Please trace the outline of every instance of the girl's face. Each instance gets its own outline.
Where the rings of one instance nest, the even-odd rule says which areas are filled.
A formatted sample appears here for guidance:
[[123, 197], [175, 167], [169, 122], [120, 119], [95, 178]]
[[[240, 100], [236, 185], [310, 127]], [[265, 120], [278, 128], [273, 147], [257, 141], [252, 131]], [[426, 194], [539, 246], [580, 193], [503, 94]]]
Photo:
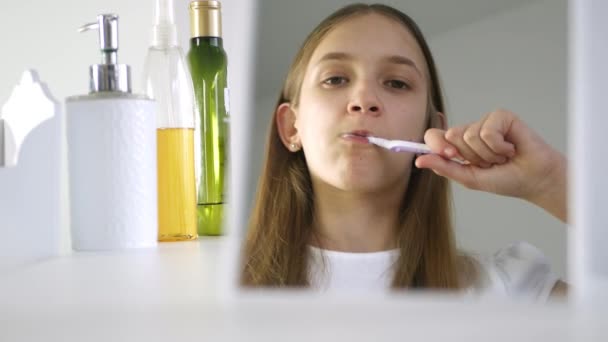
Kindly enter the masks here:
[[377, 14], [356, 16], [337, 25], [321, 42], [315, 50], [307, 67], [300, 94], [299, 105], [291, 109], [294, 115], [292, 142], [299, 143], [303, 149], [314, 184], [326, 184], [338, 189], [363, 192], [403, 191], [407, 184], [414, 154], [391, 152], [369, 144], [362, 139], [344, 136], [348, 133], [377, 136], [382, 138], [421, 141], [424, 134], [428, 81], [425, 59], [413, 35], [401, 24], [396, 21]]

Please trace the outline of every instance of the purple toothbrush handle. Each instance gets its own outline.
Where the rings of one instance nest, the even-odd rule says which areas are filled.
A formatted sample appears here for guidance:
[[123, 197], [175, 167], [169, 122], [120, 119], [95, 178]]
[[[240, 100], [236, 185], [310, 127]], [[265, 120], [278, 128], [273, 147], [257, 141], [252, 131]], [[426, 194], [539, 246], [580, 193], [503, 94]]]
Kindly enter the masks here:
[[390, 151], [397, 152], [409, 152], [419, 154], [425, 154], [430, 152], [422, 149], [413, 148], [406, 148], [397, 146], [395, 147], [390, 148]]

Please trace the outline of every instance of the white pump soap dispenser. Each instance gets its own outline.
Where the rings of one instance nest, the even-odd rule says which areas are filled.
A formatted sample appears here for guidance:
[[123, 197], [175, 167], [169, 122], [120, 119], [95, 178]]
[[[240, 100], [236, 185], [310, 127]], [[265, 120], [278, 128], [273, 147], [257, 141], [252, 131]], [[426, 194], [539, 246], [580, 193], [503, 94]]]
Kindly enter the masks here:
[[117, 63], [118, 39], [118, 16], [113, 14], [98, 15], [97, 22], [80, 27], [80, 31], [98, 29], [102, 63], [90, 66], [90, 92], [86, 95], [74, 96], [66, 98], [66, 107], [72, 246], [75, 250], [105, 250], [140, 247], [149, 247], [157, 245], [157, 192], [156, 149], [156, 104], [147, 96], [131, 94], [130, 66]]

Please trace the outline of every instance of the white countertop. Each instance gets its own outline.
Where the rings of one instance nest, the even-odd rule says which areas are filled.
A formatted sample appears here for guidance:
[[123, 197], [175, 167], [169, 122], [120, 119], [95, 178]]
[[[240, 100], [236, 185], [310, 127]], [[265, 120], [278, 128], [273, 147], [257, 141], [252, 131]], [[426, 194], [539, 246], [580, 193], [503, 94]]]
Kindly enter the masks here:
[[458, 299], [425, 294], [412, 294], [377, 297], [339, 298], [309, 294], [282, 292], [242, 294], [229, 300], [219, 298], [217, 278], [219, 271], [221, 250], [226, 238], [203, 238], [196, 242], [164, 243], [155, 248], [110, 252], [74, 253], [33, 263], [0, 276], [0, 341], [240, 341], [245, 339], [255, 341], [374, 341], [415, 339], [422, 341], [608, 341], [608, 311], [603, 307], [585, 315], [562, 302], [531, 306], [519, 303], [493, 302], [464, 302]]

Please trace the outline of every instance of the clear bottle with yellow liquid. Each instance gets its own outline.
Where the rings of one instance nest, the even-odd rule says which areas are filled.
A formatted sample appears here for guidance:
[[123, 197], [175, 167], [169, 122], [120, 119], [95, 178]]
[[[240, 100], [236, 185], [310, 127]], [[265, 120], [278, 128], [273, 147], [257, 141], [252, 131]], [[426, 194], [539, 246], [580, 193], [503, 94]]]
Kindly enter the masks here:
[[191, 77], [182, 51], [178, 44], [172, 0], [156, 0], [155, 15], [155, 23], [152, 34], [152, 43], [148, 51], [145, 66], [145, 85], [146, 93], [157, 102], [157, 166], [158, 188], [158, 241], [176, 241], [193, 240], [197, 238], [196, 193], [194, 150], [194, 133], [195, 121], [194, 92]]

